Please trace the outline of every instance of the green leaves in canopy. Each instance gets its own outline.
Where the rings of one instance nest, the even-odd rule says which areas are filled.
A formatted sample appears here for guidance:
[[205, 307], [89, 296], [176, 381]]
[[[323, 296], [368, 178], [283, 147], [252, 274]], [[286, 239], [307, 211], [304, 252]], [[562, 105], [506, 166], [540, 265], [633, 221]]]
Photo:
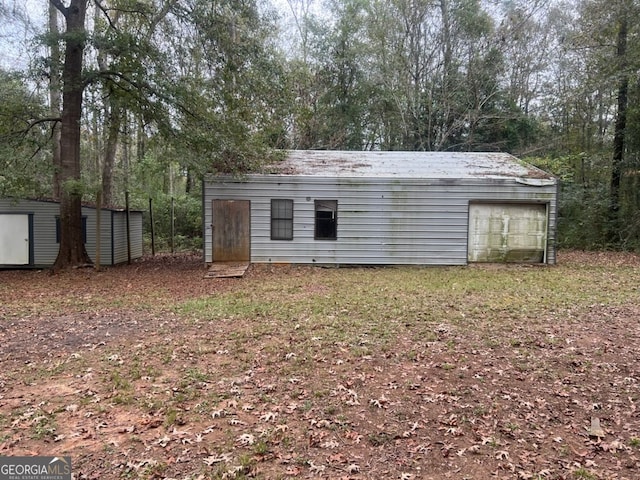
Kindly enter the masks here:
[[280, 92], [282, 68], [275, 52], [270, 49], [268, 39], [274, 28], [260, 16], [255, 1], [240, 1], [204, 2], [192, 0], [182, 3], [176, 24], [170, 25], [174, 34], [180, 32], [171, 47], [177, 58], [190, 58], [189, 63], [177, 62], [177, 79], [170, 91], [177, 104], [185, 107], [177, 110], [171, 132], [179, 147], [202, 159], [212, 160], [207, 163], [193, 162], [198, 170], [233, 171], [248, 171], [268, 157], [268, 141], [280, 127], [283, 111], [274, 92]]
[[25, 80], [20, 74], [7, 72], [0, 70], [0, 196], [19, 196], [23, 195], [42, 196], [50, 194], [50, 190], [46, 186], [50, 184], [52, 169], [47, 159], [48, 143], [53, 122], [47, 120], [43, 99], [27, 88]]

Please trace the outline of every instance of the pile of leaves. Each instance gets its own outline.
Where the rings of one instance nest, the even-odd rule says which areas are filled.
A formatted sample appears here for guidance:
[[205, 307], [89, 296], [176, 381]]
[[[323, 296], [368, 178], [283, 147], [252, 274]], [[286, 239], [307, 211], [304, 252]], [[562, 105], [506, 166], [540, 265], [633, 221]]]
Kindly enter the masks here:
[[367, 268], [325, 269], [316, 267], [253, 265], [243, 279], [206, 279], [200, 256], [161, 256], [97, 272], [88, 269], [55, 275], [39, 271], [0, 271], [0, 455], [70, 455], [76, 479], [228, 479], [237, 478], [428, 479], [633, 479], [640, 470], [640, 324], [640, 257], [627, 254], [562, 252], [557, 266], [494, 265], [440, 268]]

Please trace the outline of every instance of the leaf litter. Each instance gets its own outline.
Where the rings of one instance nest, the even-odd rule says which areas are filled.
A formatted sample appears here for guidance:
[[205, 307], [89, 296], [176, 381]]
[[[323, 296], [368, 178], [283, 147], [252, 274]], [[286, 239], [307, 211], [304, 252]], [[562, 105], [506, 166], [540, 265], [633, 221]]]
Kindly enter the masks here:
[[[76, 478], [216, 479], [220, 478], [485, 479], [634, 479], [640, 468], [640, 415], [638, 411], [640, 372], [640, 259], [631, 254], [562, 252], [558, 267], [476, 266], [459, 269], [328, 269], [288, 266], [253, 266], [244, 280], [204, 280], [200, 256], [163, 256], [99, 272], [52, 275], [34, 271], [0, 271], [0, 455], [71, 455]], [[471, 279], [507, 278], [514, 291], [484, 288]], [[541, 305], [524, 308], [521, 296]], [[568, 281], [584, 284], [571, 294]]]

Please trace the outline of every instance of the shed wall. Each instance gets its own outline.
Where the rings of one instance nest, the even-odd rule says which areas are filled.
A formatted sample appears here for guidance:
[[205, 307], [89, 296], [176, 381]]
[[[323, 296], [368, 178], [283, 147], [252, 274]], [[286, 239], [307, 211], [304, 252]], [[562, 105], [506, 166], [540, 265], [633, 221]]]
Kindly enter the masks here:
[[[513, 180], [491, 179], [439, 180], [417, 179], [395, 179], [368, 177], [331, 177], [272, 175], [251, 175], [241, 180], [233, 180], [227, 177], [211, 177], [204, 185], [204, 251], [207, 264], [212, 261], [211, 226], [212, 222], [211, 203], [212, 199], [245, 199], [251, 201], [251, 261], [256, 263], [271, 262], [332, 264], [389, 264], [458, 265], [467, 264], [469, 203], [475, 201], [537, 203], [548, 204], [549, 215], [547, 263], [555, 263], [555, 240], [557, 201], [556, 185], [534, 186], [520, 184]], [[294, 200], [294, 238], [290, 241], [270, 240], [270, 201], [275, 198]], [[314, 240], [314, 200], [338, 200], [338, 240]]]
[[53, 265], [57, 256], [59, 246], [56, 242], [56, 218], [59, 214], [59, 204], [52, 202], [41, 202], [29, 200], [17, 200], [4, 198], [0, 198], [0, 212], [31, 214], [33, 219], [33, 236], [30, 240], [33, 246], [33, 266], [48, 266]]
[[[59, 215], [59, 206], [58, 202], [29, 200], [19, 200], [0, 198], [0, 212], [13, 213], [24, 213], [33, 215], [33, 262], [32, 267], [49, 267], [53, 265], [58, 254], [59, 246], [56, 240], [56, 219]], [[101, 228], [100, 247], [101, 265], [111, 265], [127, 261], [126, 230], [126, 221], [124, 212], [103, 209], [101, 217]], [[85, 249], [94, 263], [96, 259], [96, 208], [82, 207], [82, 216], [86, 218], [87, 240]], [[131, 225], [132, 258], [142, 257], [142, 212], [134, 211], [131, 215]], [[112, 213], [123, 219], [118, 222], [114, 222]], [[117, 246], [112, 248], [114, 240]], [[121, 253], [124, 248], [124, 259]], [[114, 252], [120, 254], [114, 257]]]
[[[112, 228], [111, 211], [102, 210], [101, 214], [100, 253], [100, 261], [101, 265], [113, 265], [112, 248], [112, 239], [111, 232]], [[96, 209], [86, 207], [82, 207], [82, 215], [86, 218], [87, 240], [85, 245], [88, 255], [95, 264], [96, 256], [97, 243], [95, 234], [97, 226], [97, 213]]]
[[[127, 233], [126, 212], [118, 211], [113, 211], [111, 215], [113, 230], [112, 247], [113, 263], [116, 264], [128, 261], [127, 238]], [[138, 258], [142, 256], [142, 231], [143, 227], [142, 222], [142, 212], [130, 212], [130, 229], [131, 255], [132, 259]]]

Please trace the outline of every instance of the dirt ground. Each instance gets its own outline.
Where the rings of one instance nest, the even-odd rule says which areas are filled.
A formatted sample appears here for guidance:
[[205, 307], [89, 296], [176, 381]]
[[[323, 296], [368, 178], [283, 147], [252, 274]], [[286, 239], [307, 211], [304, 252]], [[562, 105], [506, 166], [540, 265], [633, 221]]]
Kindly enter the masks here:
[[[129, 266], [52, 275], [44, 271], [0, 271], [0, 455], [71, 455], [75, 479], [331, 478], [342, 479], [640, 479], [640, 284], [636, 298], [612, 305], [595, 300], [586, 308], [564, 307], [524, 323], [515, 311], [512, 320], [490, 330], [474, 306], [452, 305], [450, 311], [477, 316], [475, 326], [443, 318], [433, 324], [429, 335], [421, 337], [409, 324], [389, 343], [324, 342], [314, 335], [302, 336], [300, 324], [284, 326], [255, 311], [251, 325], [234, 320], [205, 321], [180, 306], [192, 299], [228, 294], [242, 296], [244, 290], [282, 275], [297, 276], [308, 291], [322, 289], [323, 268], [252, 266], [244, 279], [205, 279], [201, 256], [179, 255], [148, 258]], [[631, 254], [562, 252], [558, 263], [569, 271], [604, 266], [638, 274], [640, 257]]]

